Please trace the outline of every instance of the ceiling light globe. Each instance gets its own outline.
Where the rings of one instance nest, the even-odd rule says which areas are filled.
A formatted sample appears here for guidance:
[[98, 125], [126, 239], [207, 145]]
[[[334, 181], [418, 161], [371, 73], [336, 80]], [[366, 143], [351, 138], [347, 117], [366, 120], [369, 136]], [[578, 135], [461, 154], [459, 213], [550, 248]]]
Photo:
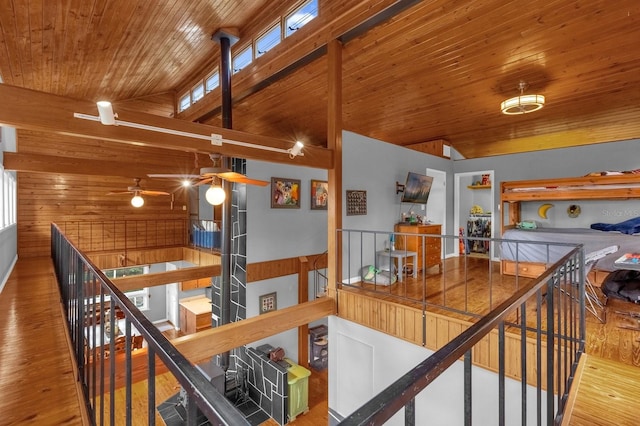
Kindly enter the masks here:
[[205, 194], [205, 197], [208, 203], [212, 205], [219, 205], [223, 203], [226, 197], [226, 194], [222, 187], [218, 186], [211, 185], [207, 190]]
[[140, 195], [136, 194], [131, 200], [131, 205], [136, 208], [142, 207], [144, 204], [144, 200]]

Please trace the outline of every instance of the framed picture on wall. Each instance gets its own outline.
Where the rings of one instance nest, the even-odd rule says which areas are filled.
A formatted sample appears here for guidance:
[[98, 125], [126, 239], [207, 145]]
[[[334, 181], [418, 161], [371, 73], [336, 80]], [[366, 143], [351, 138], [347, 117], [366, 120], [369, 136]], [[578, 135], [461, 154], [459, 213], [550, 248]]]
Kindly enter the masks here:
[[328, 182], [324, 181], [315, 180], [311, 180], [310, 194], [311, 198], [311, 210], [327, 210], [328, 194]]
[[347, 216], [358, 215], [367, 215], [367, 192], [364, 190], [346, 190], [347, 213], [346, 211]]
[[271, 177], [271, 208], [300, 208], [300, 194], [301, 190], [300, 185], [300, 180], [287, 178]]

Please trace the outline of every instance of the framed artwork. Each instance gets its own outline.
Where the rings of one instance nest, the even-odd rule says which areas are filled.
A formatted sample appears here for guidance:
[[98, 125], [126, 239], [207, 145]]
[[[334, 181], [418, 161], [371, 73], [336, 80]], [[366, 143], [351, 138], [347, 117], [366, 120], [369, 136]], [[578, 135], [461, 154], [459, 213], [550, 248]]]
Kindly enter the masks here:
[[367, 196], [366, 191], [362, 190], [346, 190], [347, 216], [354, 215], [367, 215]]
[[311, 200], [311, 210], [327, 210], [328, 192], [328, 182], [324, 181], [315, 180], [311, 180], [311, 186], [310, 190]]
[[273, 311], [277, 310], [277, 292], [271, 293], [259, 296], [259, 313], [262, 314]]
[[284, 178], [271, 177], [271, 208], [300, 208], [300, 195], [301, 189], [300, 184], [300, 180]]

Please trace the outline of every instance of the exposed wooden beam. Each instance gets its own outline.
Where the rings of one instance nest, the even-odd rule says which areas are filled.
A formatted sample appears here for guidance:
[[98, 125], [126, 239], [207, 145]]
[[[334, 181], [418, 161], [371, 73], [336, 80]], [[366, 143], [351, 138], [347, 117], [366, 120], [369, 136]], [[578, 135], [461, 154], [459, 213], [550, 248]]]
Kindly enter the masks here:
[[210, 358], [212, 356], [282, 332], [337, 313], [335, 299], [325, 297], [297, 305], [215, 328], [206, 330], [172, 340], [172, 344], [186, 357], [194, 364]]
[[220, 265], [207, 265], [209, 266], [191, 267], [172, 271], [153, 273], [128, 277], [116, 278], [112, 279], [113, 283], [123, 292], [144, 288], [202, 278], [216, 276], [220, 276]]
[[[74, 113], [97, 116], [97, 110], [94, 103], [21, 88], [4, 84], [0, 84], [0, 97], [3, 101], [0, 107], [0, 123], [14, 127], [110, 141], [120, 143], [182, 151], [205, 153], [220, 153], [226, 156], [313, 167], [327, 169], [333, 167], [333, 153], [326, 148], [311, 146], [304, 147], [304, 155], [290, 159], [288, 154], [250, 147], [227, 144], [216, 146], [209, 141], [181, 135], [161, 133], [156, 131], [122, 126], [105, 126], [95, 121], [74, 118]], [[295, 141], [289, 141], [175, 119], [115, 108], [115, 112], [119, 115], [118, 120], [208, 137], [215, 133], [225, 139], [247, 143], [258, 146], [289, 150]]]
[[199, 174], [199, 169], [186, 170], [183, 168], [172, 170], [170, 165], [156, 165], [137, 162], [97, 160], [44, 155], [29, 153], [22, 153], [4, 152], [3, 165], [5, 169], [23, 172], [38, 173], [61, 173], [102, 176], [118, 176], [134, 178], [154, 173]]

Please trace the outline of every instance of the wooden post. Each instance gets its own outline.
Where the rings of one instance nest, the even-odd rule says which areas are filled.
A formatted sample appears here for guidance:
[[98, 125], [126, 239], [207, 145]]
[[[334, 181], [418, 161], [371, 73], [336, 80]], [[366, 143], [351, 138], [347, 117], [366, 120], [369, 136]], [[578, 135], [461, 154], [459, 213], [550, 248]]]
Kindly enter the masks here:
[[[304, 255], [298, 258], [299, 262], [298, 275], [298, 304], [306, 303], [309, 299], [308, 280], [309, 264], [308, 260]], [[308, 324], [305, 324], [298, 327], [298, 364], [308, 368], [309, 366], [309, 361]]]
[[331, 40], [328, 45], [328, 109], [327, 140], [328, 148], [334, 152], [334, 158], [333, 167], [328, 170], [328, 186], [329, 190], [328, 199], [328, 275], [327, 293], [329, 297], [337, 298], [336, 286], [337, 278], [341, 276], [341, 245], [336, 243], [336, 230], [342, 228], [342, 95], [342, 44], [337, 40]]

